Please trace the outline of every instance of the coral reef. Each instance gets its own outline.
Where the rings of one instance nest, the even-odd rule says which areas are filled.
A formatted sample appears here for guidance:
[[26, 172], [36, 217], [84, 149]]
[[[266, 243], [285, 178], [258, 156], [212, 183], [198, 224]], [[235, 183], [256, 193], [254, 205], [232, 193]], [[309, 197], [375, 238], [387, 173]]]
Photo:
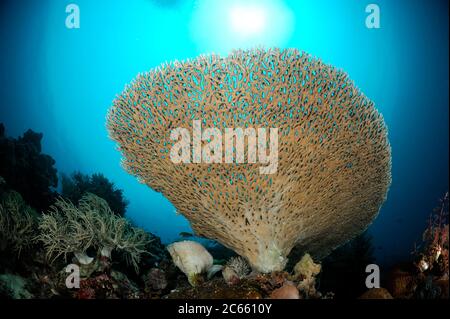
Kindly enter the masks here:
[[[385, 123], [372, 102], [359, 91], [345, 73], [295, 49], [256, 49], [245, 51], [236, 50], [226, 57], [215, 55], [203, 56], [184, 62], [172, 62], [140, 75], [116, 98], [107, 118], [107, 126], [111, 138], [116, 141], [123, 156], [123, 167], [157, 192], [162, 192], [189, 221], [196, 235], [216, 240], [245, 258], [254, 270], [266, 273], [285, 268], [288, 253], [296, 245], [316, 258], [325, 256], [334, 249], [360, 233], [373, 221], [386, 197], [391, 180], [391, 155]], [[173, 163], [169, 155], [174, 142], [171, 138], [171, 129], [180, 128], [193, 129], [193, 120], [201, 121], [201, 126], [219, 128], [277, 128], [279, 133], [277, 174], [260, 174], [260, 164], [245, 160], [250, 152], [242, 150], [244, 160], [224, 165], [222, 157], [212, 164], [198, 163], [198, 158], [190, 158], [191, 164]]]
[[447, 192], [442, 199], [440, 204], [433, 212], [430, 216], [427, 226], [422, 237], [422, 243], [415, 246], [413, 253], [415, 260], [410, 263], [395, 266], [391, 271], [388, 277], [387, 287], [395, 298], [408, 299], [448, 299], [449, 293], [449, 271], [448, 267], [449, 259], [448, 253], [449, 243], [449, 194]]
[[75, 172], [69, 176], [63, 174], [61, 181], [62, 188], [61, 195], [72, 202], [77, 203], [85, 193], [91, 193], [105, 200], [111, 209], [111, 211], [120, 216], [124, 216], [125, 214], [128, 203], [123, 196], [123, 192], [121, 189], [117, 189], [114, 184], [110, 181], [101, 173], [92, 174], [91, 176], [83, 174], [80, 172]]
[[[197, 238], [206, 245], [188, 241], [175, 243], [166, 248], [157, 237], [133, 226], [129, 221], [113, 212], [108, 202], [89, 192], [81, 197], [77, 205], [65, 198], [56, 199], [48, 212], [40, 215], [19, 192], [13, 191], [8, 179], [0, 176], [0, 298], [26, 299], [33, 298], [49, 298], [106, 299], [111, 298], [134, 299], [172, 298], [283, 299], [319, 299], [334, 298], [336, 293], [337, 298], [384, 299], [449, 299], [448, 268], [448, 193], [444, 196], [440, 205], [431, 215], [423, 235], [422, 242], [415, 248], [413, 261], [396, 266], [382, 283], [386, 288], [363, 290], [366, 265], [374, 262], [371, 239], [365, 232], [336, 250], [319, 264], [315, 253], [305, 255], [305, 245], [301, 242], [291, 251], [287, 268], [291, 271], [252, 272], [246, 258], [238, 256], [224, 246], [213, 241]], [[66, 192], [67, 197], [78, 196], [86, 189], [101, 189], [112, 194], [116, 191], [112, 183], [100, 175], [90, 176], [79, 174], [77, 178], [65, 182], [78, 189]], [[68, 289], [65, 285], [68, 258], [79, 265], [81, 280], [79, 289]], [[40, 152], [40, 136], [26, 133], [23, 140], [5, 139], [10, 142], [30, 144]], [[222, 269], [222, 276], [214, 275]], [[5, 137], [0, 126], [0, 136]]]
[[31, 130], [26, 131], [23, 136], [16, 139], [5, 136], [5, 127], [0, 122], [0, 174], [6, 182], [10, 188], [20, 193], [26, 202], [40, 213], [48, 208], [54, 201], [57, 193], [52, 189], [58, 185], [57, 171], [55, 167], [55, 161], [51, 156], [41, 153], [41, 142], [43, 135], [42, 133], [36, 133]]
[[40, 232], [38, 239], [43, 243], [48, 259], [54, 260], [61, 256], [67, 258], [67, 254], [74, 254], [80, 263], [90, 263], [86, 256], [88, 249], [94, 248], [98, 256], [110, 258], [112, 250], [118, 250], [123, 252], [127, 262], [133, 265], [137, 273], [141, 255], [147, 253], [145, 249], [151, 238], [141, 229], [133, 227], [127, 220], [114, 214], [104, 200], [92, 194], [88, 193], [82, 197], [77, 206], [66, 200], [59, 198], [47, 214], [43, 215], [39, 226]]
[[[157, 269], [157, 273], [168, 273], [165, 289], [163, 280], [157, 285], [153, 285], [158, 291], [151, 290], [151, 296], [160, 297], [174, 287], [173, 267], [167, 261], [168, 255], [159, 238], [132, 226], [127, 220], [112, 213], [105, 201], [92, 194], [87, 194], [82, 198], [77, 206], [62, 198], [58, 199], [47, 214], [40, 215], [27, 205], [18, 192], [11, 191], [5, 180], [0, 179], [0, 297], [17, 299], [26, 298], [145, 298], [150, 295], [145, 290], [146, 284], [137, 274], [137, 270]], [[71, 261], [79, 264], [80, 276], [80, 289], [68, 289], [66, 285], [67, 271], [67, 257], [74, 255]]]
[[[179, 286], [168, 294], [166, 298], [186, 299], [209, 298], [214, 299], [218, 298], [231, 299], [260, 299], [264, 298], [283, 299], [328, 299], [333, 297], [331, 293], [322, 294], [318, 292], [306, 294], [305, 291], [300, 289], [302, 281], [303, 280], [284, 271], [278, 271], [267, 274], [259, 274], [253, 273], [244, 277], [239, 280], [238, 284], [231, 285], [221, 278], [215, 278], [209, 281], [204, 282], [194, 287], [183, 286]], [[311, 285], [309, 289], [313, 289]]]
[[1, 195], [0, 202], [0, 250], [3, 251], [8, 250], [18, 257], [20, 257], [21, 252], [28, 249], [34, 245], [34, 239], [37, 233], [38, 221], [38, 214], [24, 202], [20, 194], [13, 191], [9, 191]]

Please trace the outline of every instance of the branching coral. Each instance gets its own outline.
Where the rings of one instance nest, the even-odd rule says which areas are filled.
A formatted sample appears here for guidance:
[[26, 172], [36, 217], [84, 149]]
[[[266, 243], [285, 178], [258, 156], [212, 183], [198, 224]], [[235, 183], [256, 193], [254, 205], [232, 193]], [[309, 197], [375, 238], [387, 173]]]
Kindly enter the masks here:
[[34, 241], [34, 237], [37, 230], [38, 220], [37, 214], [27, 205], [24, 202], [20, 194], [13, 191], [4, 194], [0, 204], [0, 242], [2, 250], [9, 250], [20, 256], [21, 251], [32, 246]]
[[52, 261], [61, 256], [65, 258], [72, 253], [76, 254], [80, 262], [89, 248], [95, 248], [102, 256], [111, 257], [111, 250], [117, 250], [122, 251], [128, 263], [133, 265], [137, 272], [139, 262], [142, 254], [146, 253], [145, 247], [150, 241], [150, 236], [141, 229], [133, 227], [125, 218], [119, 217], [111, 211], [106, 201], [92, 194], [87, 193], [79, 202], [78, 207], [72, 203], [61, 198], [57, 200], [48, 213], [43, 215], [39, 228], [40, 230], [39, 239], [45, 246], [47, 257]]
[[[290, 251], [296, 245], [316, 258], [323, 256], [363, 231], [377, 215], [387, 193], [391, 179], [391, 156], [385, 123], [371, 101], [359, 91], [345, 73], [295, 49], [257, 49], [245, 51], [235, 51], [225, 58], [217, 55], [201, 56], [190, 61], [169, 63], [138, 76], [116, 99], [108, 115], [107, 124], [111, 138], [117, 141], [124, 156], [123, 165], [127, 171], [155, 190], [163, 193], [190, 222], [196, 234], [216, 240], [246, 258], [254, 270], [265, 272], [283, 269]], [[172, 162], [169, 155], [175, 142], [171, 137], [172, 130], [178, 127], [193, 131], [194, 120], [200, 121], [202, 127], [215, 128], [221, 131], [230, 128], [278, 129], [278, 170], [272, 175], [260, 174], [260, 164], [251, 161], [226, 164], [223, 158], [213, 164], [197, 163], [198, 159], [192, 158], [190, 164]], [[243, 159], [249, 158], [249, 152], [245, 149]]]

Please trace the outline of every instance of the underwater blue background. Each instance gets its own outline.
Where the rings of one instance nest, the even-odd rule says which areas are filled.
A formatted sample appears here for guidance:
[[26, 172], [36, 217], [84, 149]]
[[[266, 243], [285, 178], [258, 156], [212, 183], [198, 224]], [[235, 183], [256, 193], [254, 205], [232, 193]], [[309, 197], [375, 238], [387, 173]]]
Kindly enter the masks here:
[[381, 29], [368, 29], [365, 25], [365, 8], [371, 1], [352, 0], [340, 1], [265, 0], [256, 2], [269, 14], [264, 32], [253, 36], [244, 36], [229, 26], [226, 14], [228, 6], [248, 1], [141, 0], [125, 1], [76, 0], [81, 12], [81, 29], [67, 29], [65, 7], [72, 2], [59, 0], [45, 1], [2, 1], [0, 5], [0, 121], [5, 123], [8, 136], [18, 136], [29, 128], [44, 133], [43, 151], [56, 159], [58, 172], [70, 173], [78, 169], [84, 173], [101, 172], [122, 189], [130, 203], [126, 215], [140, 226], [160, 236], [165, 243], [179, 238], [180, 231], [189, 231], [189, 224], [181, 215], [176, 215], [173, 206], [161, 195], [140, 184], [120, 167], [120, 155], [114, 143], [108, 139], [105, 123], [105, 115], [115, 96], [140, 72], [146, 71], [166, 61], [180, 60], [211, 52], [226, 54], [231, 48], [243, 48], [257, 45], [298, 48], [320, 58], [325, 62], [344, 69], [367, 96], [373, 100], [387, 123], [392, 151], [392, 187], [378, 217], [370, 227], [379, 263], [389, 263], [408, 256], [415, 241], [419, 241], [428, 216], [448, 188], [449, 81], [448, 72], [448, 1], [376, 1], [381, 11]]

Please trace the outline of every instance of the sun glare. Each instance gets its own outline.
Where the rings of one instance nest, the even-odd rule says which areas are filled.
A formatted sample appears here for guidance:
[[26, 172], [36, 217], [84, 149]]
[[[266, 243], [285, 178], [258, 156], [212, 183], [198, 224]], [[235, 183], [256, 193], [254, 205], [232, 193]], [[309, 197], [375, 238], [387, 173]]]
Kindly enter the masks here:
[[208, 0], [198, 0], [198, 5], [191, 19], [190, 30], [192, 39], [201, 52], [213, 52], [222, 54], [226, 54], [234, 49], [244, 49], [253, 48], [258, 46], [271, 47], [273, 46], [282, 47], [286, 44], [290, 37], [293, 29], [294, 20], [293, 15], [289, 7], [281, 0], [216, 0], [212, 1]]
[[230, 8], [229, 15], [230, 26], [237, 36], [249, 36], [261, 34], [264, 30], [266, 25], [266, 11], [263, 7], [253, 6], [246, 6], [238, 5]]

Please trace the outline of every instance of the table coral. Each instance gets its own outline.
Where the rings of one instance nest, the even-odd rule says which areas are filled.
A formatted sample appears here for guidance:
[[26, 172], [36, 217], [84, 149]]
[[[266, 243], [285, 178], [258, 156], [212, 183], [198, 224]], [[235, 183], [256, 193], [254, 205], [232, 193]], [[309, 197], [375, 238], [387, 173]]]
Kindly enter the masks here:
[[[157, 192], [162, 192], [188, 220], [197, 235], [216, 240], [246, 258], [254, 270], [264, 272], [284, 269], [290, 251], [296, 245], [316, 258], [323, 257], [337, 247], [364, 231], [377, 215], [386, 197], [391, 180], [391, 151], [383, 118], [374, 105], [354, 84], [344, 72], [326, 64], [304, 52], [293, 49], [256, 49], [244, 51], [238, 49], [225, 57], [214, 55], [203, 56], [183, 62], [175, 61], [139, 75], [115, 100], [107, 116], [107, 127], [111, 138], [116, 141], [123, 156], [123, 167]], [[175, 163], [170, 160], [171, 149], [175, 144], [171, 137], [172, 129], [183, 128], [191, 131], [197, 120], [203, 126], [222, 130], [228, 128], [276, 128], [278, 132], [278, 166], [275, 174], [260, 174], [260, 163], [244, 162], [225, 164], [222, 157], [216, 164], [196, 163], [199, 159], [193, 157], [190, 164]], [[243, 158], [251, 158], [246, 149]]]

